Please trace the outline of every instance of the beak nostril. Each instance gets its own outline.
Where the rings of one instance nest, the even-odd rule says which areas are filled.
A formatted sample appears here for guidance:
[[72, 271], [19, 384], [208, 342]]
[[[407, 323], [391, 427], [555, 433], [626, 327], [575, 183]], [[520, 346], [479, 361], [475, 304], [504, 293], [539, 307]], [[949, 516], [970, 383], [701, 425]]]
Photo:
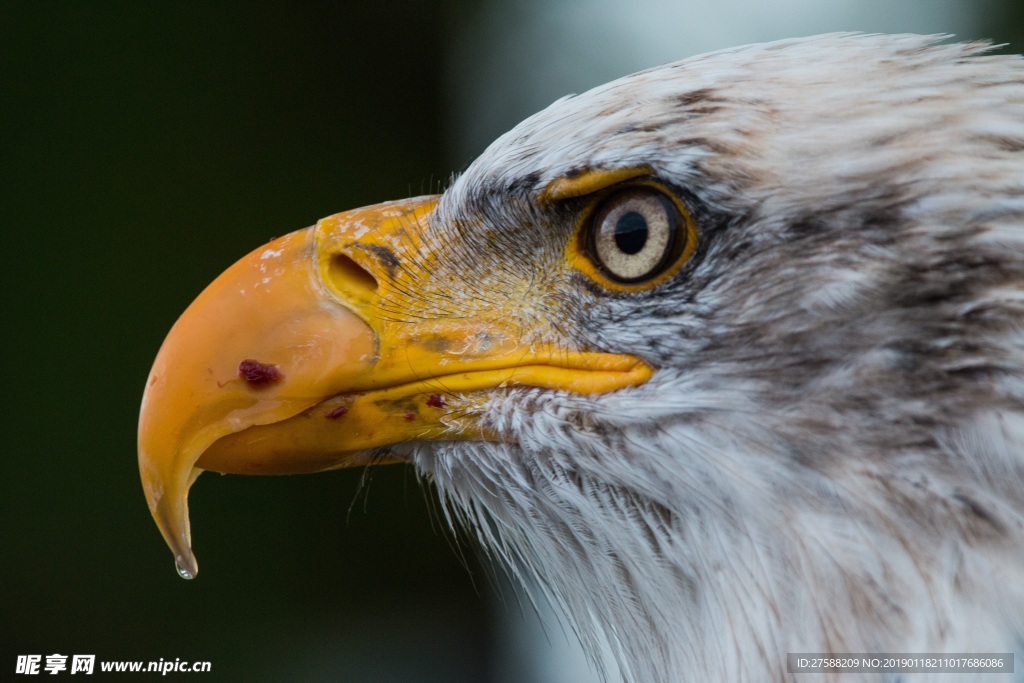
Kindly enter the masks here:
[[337, 254], [331, 258], [330, 267], [330, 276], [333, 282], [343, 290], [350, 291], [375, 292], [378, 287], [377, 279], [368, 271], [347, 255]]

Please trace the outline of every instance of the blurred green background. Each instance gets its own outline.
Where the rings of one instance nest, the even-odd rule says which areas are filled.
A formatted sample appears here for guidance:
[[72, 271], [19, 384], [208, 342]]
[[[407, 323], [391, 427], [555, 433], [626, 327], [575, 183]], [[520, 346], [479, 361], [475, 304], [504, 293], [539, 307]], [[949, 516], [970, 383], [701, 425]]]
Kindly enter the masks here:
[[[227, 265], [269, 239], [343, 209], [437, 190], [515, 116], [531, 113], [529, 98], [503, 104], [492, 119], [486, 114], [510, 87], [547, 79], [545, 63], [509, 60], [487, 48], [520, 35], [514, 55], [544, 53], [544, 32], [515, 33], [517, 17], [537, 10], [538, 3], [416, 0], [372, 3], [3, 3], [0, 13], [3, 238], [2, 249], [4, 390], [0, 525], [5, 558], [0, 568], [0, 680], [12, 679], [17, 654], [96, 654], [98, 659], [210, 660], [214, 671], [202, 680], [513, 681], [507, 658], [505, 621], [521, 619], [514, 599], [502, 605], [477, 548], [443, 528], [430, 493], [406, 467], [380, 468], [361, 486], [362, 470], [310, 477], [258, 478], [203, 476], [191, 495], [194, 542], [203, 571], [193, 583], [181, 580], [147, 510], [136, 471], [135, 434], [139, 398], [153, 357], [176, 316]], [[1024, 2], [978, 1], [968, 38], [989, 37], [1022, 50]], [[577, 91], [641, 66], [624, 57], [618, 72], [582, 74], [568, 89]], [[907, 15], [898, 30], [913, 30], [916, 18]], [[871, 23], [837, 28], [889, 30]], [[512, 64], [512, 76], [493, 70]], [[673, 57], [693, 54], [683, 45]]]

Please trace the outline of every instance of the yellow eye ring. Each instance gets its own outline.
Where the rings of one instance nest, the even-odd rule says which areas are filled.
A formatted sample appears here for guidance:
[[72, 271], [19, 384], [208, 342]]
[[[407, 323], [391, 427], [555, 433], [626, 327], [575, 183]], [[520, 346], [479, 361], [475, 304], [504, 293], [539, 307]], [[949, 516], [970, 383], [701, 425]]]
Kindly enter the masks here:
[[613, 291], [630, 292], [647, 290], [663, 282], [676, 273], [696, 250], [697, 232], [695, 222], [687, 209], [678, 199], [654, 182], [639, 182], [600, 193], [581, 217], [575, 238], [570, 241], [568, 259], [573, 266], [604, 287]]

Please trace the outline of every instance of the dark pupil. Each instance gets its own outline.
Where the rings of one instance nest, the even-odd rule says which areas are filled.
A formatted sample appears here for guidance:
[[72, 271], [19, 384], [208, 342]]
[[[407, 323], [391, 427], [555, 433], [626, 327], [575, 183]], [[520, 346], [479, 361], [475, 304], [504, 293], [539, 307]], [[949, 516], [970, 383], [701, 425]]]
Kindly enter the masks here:
[[620, 217], [616, 225], [614, 235], [616, 244], [621, 251], [630, 255], [636, 254], [642, 250], [648, 238], [648, 229], [646, 219], [636, 212], [628, 212]]

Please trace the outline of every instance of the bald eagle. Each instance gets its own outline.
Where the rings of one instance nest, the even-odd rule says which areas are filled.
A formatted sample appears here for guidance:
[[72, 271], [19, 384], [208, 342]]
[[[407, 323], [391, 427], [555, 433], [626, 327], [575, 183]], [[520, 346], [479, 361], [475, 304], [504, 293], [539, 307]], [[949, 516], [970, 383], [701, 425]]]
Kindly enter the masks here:
[[187, 490], [202, 471], [271, 474], [404, 461], [437, 486], [450, 522], [465, 525], [490, 552], [559, 607], [593, 658], [609, 647], [626, 681], [795, 681], [788, 653], [1021, 653], [1024, 640], [1024, 63], [1019, 57], [987, 55], [985, 44], [942, 44], [933, 37], [842, 34], [783, 41], [721, 51], [641, 72], [556, 102], [498, 139], [442, 193], [336, 214], [254, 250], [213, 282], [179, 318], [156, 358], [141, 406], [138, 461], [149, 507], [184, 577], [196, 575], [187, 506]]

